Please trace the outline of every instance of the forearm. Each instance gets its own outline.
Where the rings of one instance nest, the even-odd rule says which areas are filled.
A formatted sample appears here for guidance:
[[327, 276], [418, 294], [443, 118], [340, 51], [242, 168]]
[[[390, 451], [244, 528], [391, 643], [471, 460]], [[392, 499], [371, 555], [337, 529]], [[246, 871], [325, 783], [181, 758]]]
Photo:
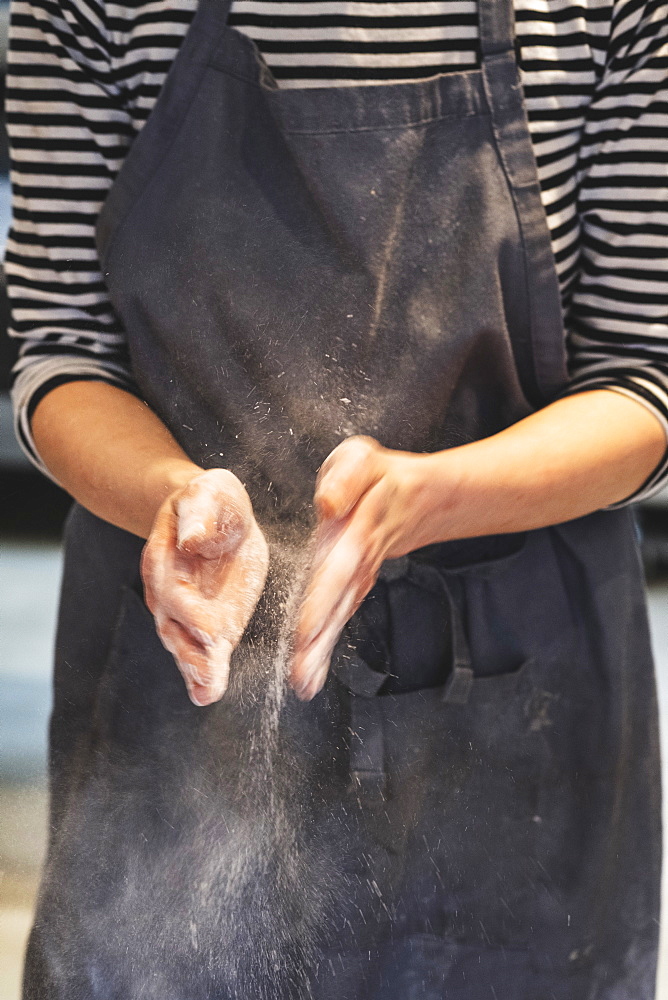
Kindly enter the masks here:
[[496, 435], [472, 444], [432, 454], [417, 454], [386, 449], [370, 438], [353, 437], [341, 443], [323, 463], [315, 498], [319, 519], [314, 557], [295, 631], [291, 679], [298, 696], [308, 701], [323, 685], [336, 640], [349, 617], [371, 589], [384, 560], [399, 557], [431, 543], [492, 534], [524, 531], [570, 520], [627, 498], [649, 477], [665, 453], [665, 435], [659, 420], [639, 403], [617, 392], [599, 390], [562, 399]]
[[567, 521], [624, 500], [640, 487], [660, 462], [666, 448], [665, 434], [657, 418], [642, 405], [617, 392], [599, 390], [563, 398], [492, 437], [448, 451], [426, 456], [419, 478], [418, 505], [424, 523], [414, 539], [420, 544], [490, 534], [521, 531]]
[[187, 456], [158, 417], [143, 403], [128, 393], [102, 382], [76, 381], [57, 387], [40, 400], [33, 417], [32, 428], [36, 445], [43, 460], [54, 476], [75, 499], [98, 516], [144, 538], [148, 536], [158, 509], [168, 495], [184, 485], [201, 470]]

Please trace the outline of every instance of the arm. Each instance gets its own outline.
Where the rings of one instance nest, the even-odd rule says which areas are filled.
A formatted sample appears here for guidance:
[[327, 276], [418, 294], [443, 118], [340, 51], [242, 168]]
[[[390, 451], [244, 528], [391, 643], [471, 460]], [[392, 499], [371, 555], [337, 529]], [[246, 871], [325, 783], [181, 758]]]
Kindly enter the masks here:
[[341, 444], [323, 465], [316, 493], [319, 523], [312, 573], [304, 599], [294, 647], [292, 682], [299, 696], [309, 700], [323, 685], [334, 645], [347, 620], [372, 587], [383, 559], [398, 557], [427, 544], [487, 534], [522, 531], [565, 521], [620, 501], [638, 489], [651, 474], [665, 452], [665, 435], [660, 421], [647, 408], [616, 392], [599, 390], [563, 398], [492, 437], [447, 451], [424, 455], [387, 450], [368, 438], [351, 438]]
[[147, 539], [158, 511], [170, 494], [184, 486], [203, 470], [190, 461], [164, 425], [148, 407], [134, 396], [120, 389], [98, 381], [74, 381], [57, 387], [47, 394], [36, 407], [32, 422], [33, 439], [42, 459], [52, 474], [77, 501], [101, 518]]
[[427, 459], [431, 510], [437, 492], [448, 486], [453, 498], [450, 512], [439, 511], [427, 530], [441, 539], [526, 530], [566, 521], [624, 500], [642, 486], [664, 456], [666, 444], [663, 427], [650, 410], [619, 394], [600, 390], [566, 397], [490, 438]]
[[[580, 228], [578, 271], [567, 319], [570, 378], [569, 393], [608, 388], [648, 407], [668, 430], [668, 216], [666, 212], [668, 184], [668, 0], [613, 0], [608, 40], [601, 52], [601, 76], [588, 105], [578, 153], [578, 213]], [[634, 497], [634, 502], [655, 492], [668, 482], [668, 452]]]
[[242, 484], [230, 473], [216, 469], [205, 473], [190, 461], [155, 415], [135, 397], [123, 330], [112, 310], [96, 256], [94, 223], [133, 128], [107, 46], [105, 10], [100, 0], [79, 0], [64, 7], [41, 0], [14, 0], [10, 36], [7, 113], [12, 155], [13, 221], [5, 261], [12, 309], [12, 333], [23, 341], [14, 389], [19, 437], [30, 458], [98, 516], [148, 539], [142, 566], [146, 598], [163, 642], [176, 658], [192, 700], [203, 705], [221, 696], [227, 683], [230, 655], [242, 634], [264, 584], [268, 551]]
[[18, 439], [31, 460], [48, 475], [32, 437], [31, 419], [38, 402], [55, 387], [78, 380], [97, 380], [133, 392], [135, 387], [129, 366], [124, 332], [111, 306], [97, 260], [95, 241], [95, 221], [129, 140], [131, 121], [118, 84], [112, 78], [106, 41], [104, 0], [79, 0], [65, 7], [42, 0], [12, 0], [7, 73], [6, 119], [11, 151], [12, 223], [6, 246], [5, 267], [11, 311], [9, 334], [20, 340], [20, 357], [14, 371], [13, 393]]
[[55, 388], [39, 402], [32, 421], [33, 437], [42, 459], [66, 489], [81, 503], [97, 515], [148, 540], [141, 559], [146, 601], [155, 618], [157, 630], [166, 648], [174, 655], [193, 703], [204, 706], [220, 698], [227, 688], [231, 653], [240, 640], [264, 586], [268, 563], [268, 547], [253, 515], [251, 503], [241, 483], [232, 473], [218, 469], [205, 471], [191, 462], [156, 415], [133, 395], [101, 382], [71, 382]]
[[664, 430], [668, 428], [668, 261], [666, 253], [668, 134], [665, 109], [668, 93], [668, 7], [665, 0], [642, 2], [615, 0], [602, 76], [593, 94], [581, 140], [578, 165], [581, 268], [573, 291], [569, 322], [570, 394], [492, 438], [432, 456], [407, 455], [352, 441], [339, 447], [324, 465], [316, 499], [321, 513], [317, 549], [295, 642], [293, 682], [302, 697], [311, 698], [324, 681], [332, 648], [344, 623], [372, 585], [381, 560], [432, 542], [492, 533], [519, 531], [567, 520], [600, 508], [648, 495], [666, 483], [668, 472]]

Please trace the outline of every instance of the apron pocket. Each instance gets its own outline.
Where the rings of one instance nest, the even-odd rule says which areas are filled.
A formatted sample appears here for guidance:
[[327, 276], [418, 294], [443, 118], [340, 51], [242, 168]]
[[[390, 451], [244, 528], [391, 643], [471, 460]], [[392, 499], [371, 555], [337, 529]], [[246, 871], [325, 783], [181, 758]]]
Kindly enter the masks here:
[[539, 803], [547, 762], [543, 732], [535, 725], [534, 664], [528, 661], [502, 675], [473, 679], [466, 704], [445, 702], [443, 688], [370, 698], [348, 694], [350, 709], [350, 811], [359, 817], [361, 855], [357, 868], [359, 884], [374, 891], [361, 892], [357, 903], [370, 926], [390, 914], [407, 935], [432, 933], [481, 948], [525, 948], [529, 943], [536, 910], [539, 867], [536, 851]]
[[[516, 565], [528, 542], [526, 533], [453, 542], [421, 550], [409, 556], [383, 563], [377, 582], [344, 632], [334, 657], [334, 669], [342, 671], [344, 684], [355, 693], [399, 694], [447, 685], [447, 699], [459, 703], [467, 699], [473, 673], [515, 673], [525, 658], [521, 649], [497, 643], [499, 655], [493, 665], [471, 663], [467, 632], [478, 623], [469, 621], [467, 593], [471, 580], [493, 581], [492, 586], [498, 589], [499, 582], [517, 572]], [[355, 676], [361, 659], [375, 674], [376, 680], [360, 689]]]

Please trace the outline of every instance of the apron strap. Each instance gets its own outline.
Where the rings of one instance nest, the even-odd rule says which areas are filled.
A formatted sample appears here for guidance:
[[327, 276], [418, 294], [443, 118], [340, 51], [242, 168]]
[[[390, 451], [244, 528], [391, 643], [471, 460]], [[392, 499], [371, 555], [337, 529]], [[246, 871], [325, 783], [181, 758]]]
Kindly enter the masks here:
[[[450, 633], [450, 671], [443, 687], [443, 701], [453, 704], [465, 704], [468, 700], [473, 684], [473, 670], [469, 646], [460, 609], [453, 593], [456, 581], [449, 578], [435, 566], [424, 562], [414, 562], [405, 557], [384, 564], [380, 575], [382, 579], [391, 580], [404, 576], [422, 588], [443, 594], [447, 602]], [[353, 700], [375, 700], [391, 673], [371, 668], [356, 651], [353, 644], [346, 638], [338, 644], [334, 654], [332, 668], [338, 680], [354, 696]]]
[[340, 644], [334, 654], [332, 669], [337, 679], [350, 693], [350, 725], [349, 770], [351, 791], [365, 799], [384, 799], [386, 788], [385, 757], [385, 743], [381, 701], [377, 695], [387, 679], [389, 673], [374, 670], [347, 644]]
[[455, 704], [465, 704], [468, 700], [473, 684], [473, 671], [470, 650], [461, 615], [457, 603], [454, 599], [450, 588], [443, 579], [443, 586], [449, 605], [450, 614], [452, 667], [444, 688], [443, 700], [448, 703]]
[[364, 698], [371, 698], [378, 694], [390, 674], [372, 669], [354, 650], [339, 648], [335, 654], [334, 672], [337, 678], [353, 695]]
[[221, 18], [223, 21], [227, 22], [232, 4], [233, 0], [198, 0], [198, 11], [207, 7], [211, 10], [215, 10], [217, 18]]
[[[386, 798], [387, 780], [385, 765], [385, 738], [383, 708], [384, 699], [378, 696], [390, 673], [372, 669], [347, 641], [339, 644], [334, 656], [333, 669], [338, 681], [350, 691], [350, 738], [349, 761], [351, 789], [356, 795], [362, 795], [366, 801], [373, 799], [382, 801]], [[461, 705], [468, 701], [473, 682], [473, 673], [469, 648], [461, 615], [450, 585], [436, 567], [425, 564], [413, 564], [407, 559], [392, 561], [383, 568], [383, 578], [390, 581], [405, 575], [424, 588], [444, 594], [447, 602], [450, 629], [451, 669], [443, 689], [442, 700], [447, 703]]]
[[351, 790], [366, 800], [372, 799], [385, 800], [387, 780], [385, 768], [385, 737], [381, 698], [352, 696], [351, 701], [350, 747], [349, 758]]
[[482, 56], [484, 61], [491, 56], [510, 51], [514, 51], [515, 43], [515, 16], [513, 0], [478, 0], [479, 41]]
[[529, 312], [524, 328], [526, 332], [514, 340], [516, 364], [525, 396], [535, 408], [540, 408], [561, 390], [567, 378], [563, 349], [564, 335], [558, 280], [550, 237], [540, 193], [540, 184], [528, 125], [514, 30], [515, 22], [513, 0], [478, 0], [480, 39], [483, 80], [498, 152], [515, 205], [520, 226], [525, 257], [532, 263], [527, 276]]
[[453, 588], [457, 586], [455, 578], [448, 578], [437, 566], [423, 562], [409, 562], [408, 576], [425, 589], [438, 590], [444, 594], [448, 605], [451, 648], [451, 669], [443, 688], [443, 701], [454, 704], [466, 704], [473, 684], [473, 671], [470, 650], [459, 606], [453, 594]]

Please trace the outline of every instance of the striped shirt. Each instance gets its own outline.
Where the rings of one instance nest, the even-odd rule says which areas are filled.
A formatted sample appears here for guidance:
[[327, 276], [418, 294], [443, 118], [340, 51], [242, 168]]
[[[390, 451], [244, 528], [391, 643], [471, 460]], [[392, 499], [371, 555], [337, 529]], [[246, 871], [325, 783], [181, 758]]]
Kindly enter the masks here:
[[[516, 31], [531, 134], [562, 292], [571, 371], [570, 392], [605, 386], [628, 395], [650, 408], [668, 429], [668, 0], [516, 0]], [[124, 334], [112, 309], [96, 255], [94, 233], [97, 214], [131, 143], [149, 115], [198, 3], [194, 0], [13, 0], [10, 34], [7, 111], [12, 156], [13, 220], [5, 256], [14, 335], [23, 340], [13, 388], [19, 437], [28, 454], [42, 468], [30, 432], [30, 417], [38, 401], [54, 386], [74, 379], [100, 379], [134, 391]], [[476, 0], [365, 0], [234, 0], [230, 24], [253, 38], [281, 87], [347, 86], [412, 79], [479, 66]], [[668, 456], [635, 498], [646, 496], [668, 482]]]

